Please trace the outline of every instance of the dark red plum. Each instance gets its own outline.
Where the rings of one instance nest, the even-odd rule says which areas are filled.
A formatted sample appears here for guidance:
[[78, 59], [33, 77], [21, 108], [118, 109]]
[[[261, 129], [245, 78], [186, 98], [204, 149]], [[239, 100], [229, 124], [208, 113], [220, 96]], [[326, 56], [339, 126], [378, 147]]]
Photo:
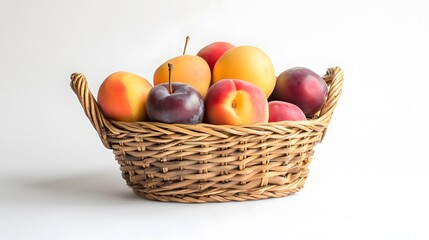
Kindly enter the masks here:
[[328, 86], [321, 76], [307, 68], [301, 67], [294, 67], [283, 72], [278, 76], [274, 90], [269, 100], [278, 100], [292, 103], [298, 106], [308, 118], [312, 116], [322, 108], [326, 101], [328, 93]]
[[146, 109], [149, 120], [154, 121], [168, 123], [173, 123], [196, 124], [202, 122], [204, 114], [204, 102], [199, 92], [189, 84], [173, 82], [171, 86], [172, 90], [171, 94], [169, 88], [169, 83], [165, 83], [154, 86], [150, 91], [147, 98]]

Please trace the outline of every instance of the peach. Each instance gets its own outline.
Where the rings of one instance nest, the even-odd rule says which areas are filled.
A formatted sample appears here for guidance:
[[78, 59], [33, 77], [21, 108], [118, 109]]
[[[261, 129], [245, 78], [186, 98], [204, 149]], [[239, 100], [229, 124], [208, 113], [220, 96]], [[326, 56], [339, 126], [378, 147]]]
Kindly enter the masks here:
[[198, 56], [190, 55], [180, 55], [169, 60], [164, 63], [158, 67], [154, 74], [153, 79], [154, 85], [168, 82], [169, 79], [168, 74], [168, 63], [174, 64], [174, 70], [172, 76], [173, 82], [180, 82], [189, 84], [193, 86], [201, 95], [204, 99], [207, 93], [207, 91], [211, 83], [211, 72], [209, 67], [206, 61], [202, 58]]
[[146, 110], [145, 107], [148, 93], [152, 89], [152, 85], [144, 78], [135, 74], [127, 72], [115, 72], [110, 75], [104, 80], [99, 89], [97, 97], [97, 100], [104, 115], [108, 118], [113, 120], [130, 122], [133, 121], [142, 121], [147, 120]]
[[286, 102], [282, 101], [271, 101], [268, 103], [269, 109], [269, 122], [288, 121], [297, 121], [306, 120], [306, 117], [302, 110], [297, 106], [291, 103]]
[[269, 113], [268, 110], [268, 102], [264, 93], [258, 86], [242, 80], [234, 79], [225, 79], [214, 83], [209, 89], [205, 101], [206, 122], [213, 124], [238, 125], [260, 123], [264, 123], [268, 122]]
[[253, 46], [238, 46], [227, 51], [218, 59], [214, 67], [213, 74], [213, 84], [223, 79], [240, 79], [254, 84], [261, 88], [267, 97], [272, 93], [276, 83], [275, 71], [271, 60], [268, 55], [258, 48]]
[[209, 66], [211, 71], [213, 71], [214, 66], [217, 61], [223, 54], [225, 52], [230, 49], [234, 47], [231, 43], [219, 41], [220, 42], [215, 42], [208, 45], [201, 49], [196, 55], [201, 57], [207, 62]]

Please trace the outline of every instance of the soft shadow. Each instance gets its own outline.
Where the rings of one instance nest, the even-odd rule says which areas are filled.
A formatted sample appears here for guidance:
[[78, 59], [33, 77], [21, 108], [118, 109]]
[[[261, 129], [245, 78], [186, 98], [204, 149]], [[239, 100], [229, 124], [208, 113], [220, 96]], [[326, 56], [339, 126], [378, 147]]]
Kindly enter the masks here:
[[70, 174], [59, 177], [33, 179], [21, 179], [20, 183], [29, 190], [36, 199], [49, 202], [53, 201], [89, 203], [94, 202], [96, 203], [100, 201], [107, 202], [130, 201], [143, 200], [133, 192], [126, 184], [118, 172], [106, 171], [100, 171], [83, 174]]
[[[69, 173], [60, 177], [40, 177], [35, 179], [34, 176], [22, 177], [15, 182], [26, 197], [20, 200], [27, 202], [60, 205], [92, 205], [105, 204], [118, 205], [118, 203], [143, 203], [153, 205], [154, 201], [148, 200], [137, 195], [133, 192], [131, 188], [126, 185], [125, 180], [121, 178], [121, 173], [117, 171], [99, 171], [95, 172], [75, 174]], [[259, 203], [270, 201], [274, 202], [285, 201], [284, 198], [291, 200], [295, 199], [299, 192], [286, 197], [262, 199], [257, 201], [230, 202], [226, 205], [233, 206], [236, 204], [245, 205], [247, 204], [252, 205]], [[169, 205], [173, 206], [179, 203], [164, 203], [163, 206]], [[220, 205], [218, 203], [209, 203], [210, 206]], [[192, 208], [200, 208], [199, 204], [195, 204]], [[188, 204], [181, 204], [180, 205], [189, 206]]]

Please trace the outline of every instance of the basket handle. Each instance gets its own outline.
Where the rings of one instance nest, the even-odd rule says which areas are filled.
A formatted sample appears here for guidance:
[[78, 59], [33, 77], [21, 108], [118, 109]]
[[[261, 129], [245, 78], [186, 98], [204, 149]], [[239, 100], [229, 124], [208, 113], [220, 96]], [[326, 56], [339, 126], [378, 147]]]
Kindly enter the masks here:
[[79, 73], [73, 73], [71, 76], [71, 81], [70, 85], [73, 90], [77, 96], [83, 108], [86, 115], [97, 132], [104, 146], [109, 149], [113, 149], [108, 142], [106, 128], [110, 131], [114, 133], [119, 133], [120, 131], [111, 124], [104, 116], [99, 106], [90, 90], [89, 91], [88, 84], [86, 78], [83, 74]]
[[[339, 67], [333, 67], [327, 69], [326, 73], [323, 78], [329, 87], [329, 91], [326, 103], [321, 109], [319, 119], [322, 120], [326, 119], [329, 121], [333, 113], [336, 106], [337, 106], [338, 100], [342, 92], [342, 88], [344, 77], [343, 70]], [[325, 128], [321, 140], [324, 138], [327, 128]]]

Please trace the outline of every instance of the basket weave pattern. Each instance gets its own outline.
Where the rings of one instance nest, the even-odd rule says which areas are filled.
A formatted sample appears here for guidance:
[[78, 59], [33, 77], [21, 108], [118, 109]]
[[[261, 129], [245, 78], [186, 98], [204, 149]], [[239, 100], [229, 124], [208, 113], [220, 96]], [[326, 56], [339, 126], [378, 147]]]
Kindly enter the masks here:
[[79, 73], [71, 74], [71, 86], [78, 98], [86, 114], [106, 148], [112, 149], [121, 171], [123, 177], [136, 194], [151, 200], [191, 203], [236, 201], [251, 200], [285, 196], [298, 191], [303, 187], [308, 175], [308, 166], [312, 159], [314, 146], [322, 140], [342, 90], [343, 72], [339, 67], [329, 68], [323, 77], [329, 87], [329, 92], [327, 102], [319, 113], [311, 120], [295, 122], [290, 121], [238, 126], [202, 124], [193, 125], [179, 124], [169, 124], [154, 122], [120, 122], [106, 119], [89, 89], [85, 76]]

